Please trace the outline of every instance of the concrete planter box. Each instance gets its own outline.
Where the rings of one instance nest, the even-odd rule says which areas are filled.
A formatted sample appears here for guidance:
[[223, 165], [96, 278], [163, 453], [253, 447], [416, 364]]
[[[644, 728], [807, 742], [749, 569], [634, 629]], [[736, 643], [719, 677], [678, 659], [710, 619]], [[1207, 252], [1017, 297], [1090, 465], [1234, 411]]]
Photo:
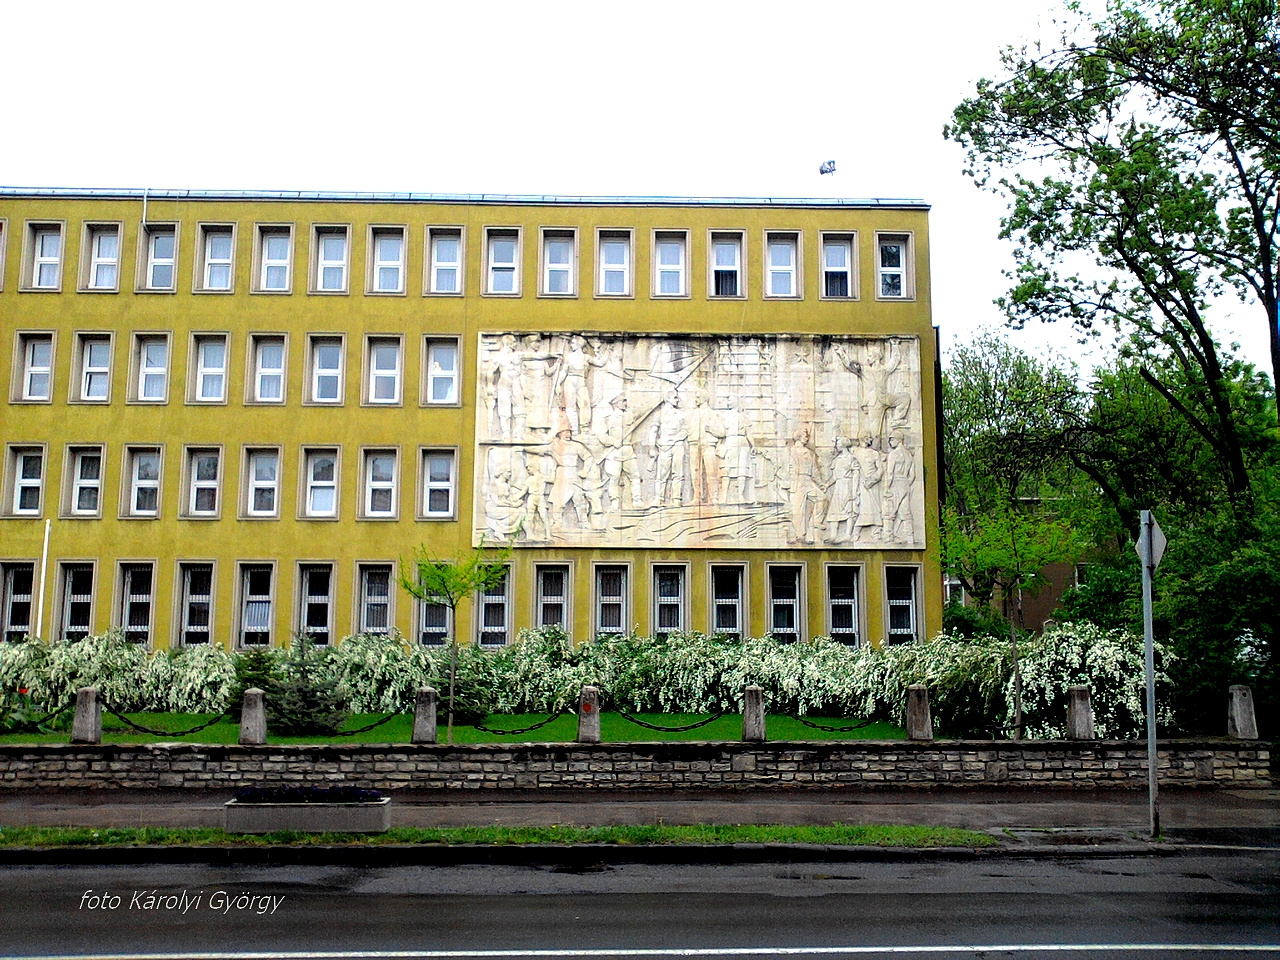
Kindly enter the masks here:
[[378, 801], [353, 803], [244, 803], [233, 799], [224, 804], [224, 829], [230, 833], [260, 834], [278, 831], [362, 833], [380, 833], [390, 829], [390, 797], [385, 797]]

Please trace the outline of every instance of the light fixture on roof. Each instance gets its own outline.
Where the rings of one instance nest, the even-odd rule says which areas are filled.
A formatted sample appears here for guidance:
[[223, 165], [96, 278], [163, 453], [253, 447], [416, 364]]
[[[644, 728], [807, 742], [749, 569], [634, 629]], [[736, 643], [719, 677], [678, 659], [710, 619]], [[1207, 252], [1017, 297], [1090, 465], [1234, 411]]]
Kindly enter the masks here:
[[829, 160], [822, 163], [819, 168], [820, 175], [830, 174], [834, 174], [836, 167], [835, 160]]

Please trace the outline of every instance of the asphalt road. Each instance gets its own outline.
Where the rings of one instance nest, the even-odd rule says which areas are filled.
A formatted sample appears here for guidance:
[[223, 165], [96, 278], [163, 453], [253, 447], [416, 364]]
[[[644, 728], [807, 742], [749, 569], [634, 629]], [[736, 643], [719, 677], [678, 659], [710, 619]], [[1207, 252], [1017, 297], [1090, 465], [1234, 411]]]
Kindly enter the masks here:
[[7, 867], [0, 870], [0, 953], [12, 956], [98, 956], [303, 957], [320, 955], [430, 957], [446, 960], [492, 957], [603, 958], [680, 954], [713, 957], [954, 955], [991, 957], [1222, 956], [1234, 945], [1233, 956], [1280, 956], [1280, 852], [1224, 850], [1174, 856], [1101, 859], [1024, 860], [1009, 858], [967, 863], [764, 864], [724, 867], [611, 866], [565, 872], [551, 868], [488, 866], [429, 868], [135, 866], [97, 867]]

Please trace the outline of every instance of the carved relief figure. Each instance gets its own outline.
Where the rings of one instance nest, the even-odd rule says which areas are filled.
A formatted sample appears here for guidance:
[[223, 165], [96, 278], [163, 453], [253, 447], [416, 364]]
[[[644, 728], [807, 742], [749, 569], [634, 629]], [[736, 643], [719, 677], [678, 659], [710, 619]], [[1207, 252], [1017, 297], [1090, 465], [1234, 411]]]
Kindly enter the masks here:
[[589, 424], [592, 406], [587, 380], [590, 367], [602, 365], [602, 361], [589, 357], [585, 351], [586, 341], [581, 335], [574, 334], [569, 340], [568, 346], [561, 360], [558, 375], [560, 406], [564, 412], [571, 432], [576, 436], [585, 424]]
[[522, 356], [516, 349], [516, 338], [509, 334], [502, 337], [500, 347], [492, 359], [494, 370], [493, 378], [497, 429], [502, 439], [513, 439], [524, 434], [524, 386], [522, 382]]
[[914, 458], [906, 447], [900, 434], [893, 434], [889, 440], [889, 449], [886, 460], [886, 511], [884, 519], [884, 529], [885, 539], [894, 542], [911, 542], [914, 538], [914, 519], [911, 508], [911, 500], [915, 479], [915, 469]]
[[851, 448], [850, 441], [843, 437], [836, 437], [831, 460], [828, 500], [825, 519], [828, 529], [828, 542], [841, 543], [853, 539], [859, 493], [859, 466]]
[[883, 514], [882, 507], [883, 491], [882, 482], [884, 474], [881, 455], [874, 445], [874, 438], [868, 435], [863, 438], [862, 445], [856, 452], [859, 468], [860, 489], [857, 504], [855, 532], [857, 538], [878, 541], [881, 537], [883, 525]]
[[685, 488], [689, 470], [689, 440], [688, 417], [682, 408], [683, 400], [678, 392], [673, 392], [663, 404], [658, 425], [657, 446], [658, 450], [656, 498], [658, 502], [679, 505], [683, 505], [685, 501]]
[[785, 483], [788, 493], [792, 534], [791, 539], [810, 544], [814, 543], [813, 525], [822, 516], [823, 486], [817, 459], [810, 445], [810, 431], [804, 428], [795, 438], [787, 441], [787, 472]]

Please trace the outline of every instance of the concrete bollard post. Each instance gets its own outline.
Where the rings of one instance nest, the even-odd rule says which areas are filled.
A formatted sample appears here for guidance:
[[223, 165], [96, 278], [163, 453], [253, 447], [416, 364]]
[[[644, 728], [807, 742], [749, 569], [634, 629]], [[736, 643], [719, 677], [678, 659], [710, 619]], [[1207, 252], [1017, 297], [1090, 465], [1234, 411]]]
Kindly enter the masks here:
[[415, 712], [411, 739], [411, 743], [437, 743], [437, 691], [431, 687], [422, 687], [416, 691]]
[[258, 688], [248, 688], [244, 694], [239, 736], [239, 743], [243, 745], [265, 745], [267, 729], [263, 691]]
[[1083, 685], [1068, 686], [1067, 723], [1067, 738], [1073, 740], [1095, 740], [1094, 721], [1089, 688]]
[[748, 685], [745, 689], [743, 713], [743, 726], [742, 741], [747, 742], [762, 742], [766, 740], [766, 722], [762, 688], [756, 685]]
[[100, 744], [102, 740], [102, 706], [98, 696], [100, 690], [96, 687], [87, 687], [77, 690], [73, 724], [70, 739], [70, 743], [93, 744]]
[[583, 688], [581, 694], [578, 706], [578, 719], [577, 742], [584, 743], [600, 743], [599, 691], [597, 687], [589, 685]]
[[907, 708], [907, 731], [908, 739], [927, 741], [933, 739], [931, 716], [926, 686], [922, 684], [913, 684], [908, 687]]
[[1255, 740], [1259, 737], [1251, 688], [1246, 685], [1231, 685], [1229, 691], [1228, 738]]

